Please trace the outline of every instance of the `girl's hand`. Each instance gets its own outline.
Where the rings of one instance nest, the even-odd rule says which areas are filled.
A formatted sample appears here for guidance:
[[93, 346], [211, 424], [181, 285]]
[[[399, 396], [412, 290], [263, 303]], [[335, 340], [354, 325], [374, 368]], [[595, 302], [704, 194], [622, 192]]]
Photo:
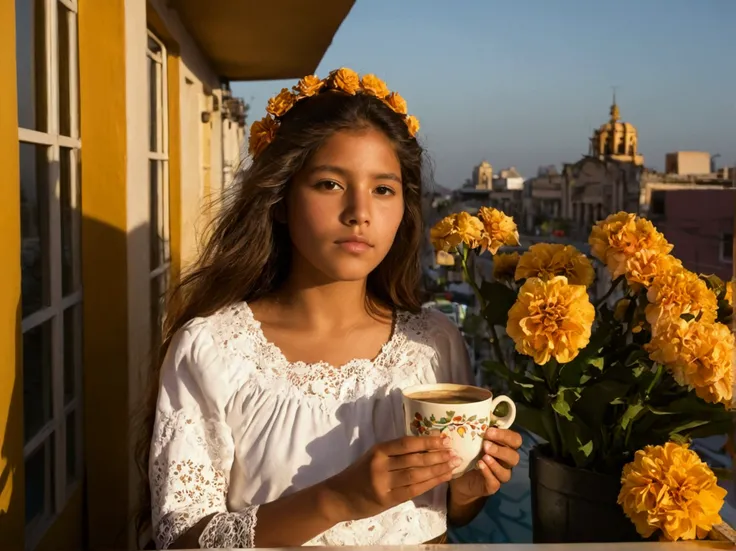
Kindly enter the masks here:
[[332, 499], [332, 508], [335, 512], [334, 521], [341, 522], [371, 517], [399, 504], [412, 499], [451, 479], [452, 471], [461, 461], [450, 447], [450, 439], [446, 437], [422, 437], [408, 436], [399, 439], [376, 445], [351, 466], [325, 482]]
[[522, 444], [522, 439], [520, 434], [507, 429], [489, 428], [484, 435], [483, 449], [484, 453], [483, 457], [478, 461], [477, 468], [450, 482], [450, 496], [452, 501], [460, 506], [467, 505], [481, 498], [495, 494], [500, 488], [502, 484], [511, 480], [512, 470], [518, 463], [520, 458], [518, 450]]

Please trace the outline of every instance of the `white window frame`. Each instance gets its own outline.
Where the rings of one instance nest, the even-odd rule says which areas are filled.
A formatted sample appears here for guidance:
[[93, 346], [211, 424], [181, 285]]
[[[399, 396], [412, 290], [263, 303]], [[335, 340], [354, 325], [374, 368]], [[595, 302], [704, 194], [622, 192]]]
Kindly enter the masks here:
[[[720, 237], [719, 244], [719, 260], [723, 263], [733, 263], [733, 233], [729, 232], [722, 232]], [[730, 251], [730, 258], [724, 254], [726, 250], [725, 243], [725, 238], [727, 235], [731, 235], [732, 239]]]
[[[169, 151], [169, 131], [168, 92], [167, 79], [168, 71], [166, 46], [156, 35], [149, 30], [147, 34], [147, 39], [156, 42], [160, 52], [154, 52], [146, 46], [147, 58], [156, 63], [156, 84], [159, 95], [157, 103], [158, 113], [150, 113], [150, 73], [147, 69], [147, 77], [148, 87], [147, 102], [149, 107], [148, 120], [149, 124], [148, 147], [149, 200], [156, 203], [158, 213], [156, 222], [158, 226], [156, 235], [163, 238], [164, 260], [156, 265], [150, 265], [149, 269], [150, 289], [152, 289], [154, 281], [170, 274], [171, 264], [170, 231]], [[151, 195], [150, 168], [152, 162], [156, 163], [159, 195], [155, 196]], [[150, 126], [152, 117], [156, 117], [157, 134], [155, 151], [151, 151], [150, 136]], [[158, 298], [159, 302], [157, 308], [165, 308], [162, 303], [163, 297], [156, 297], [151, 296], [151, 309]], [[151, 347], [153, 351], [159, 343], [152, 342]], [[154, 240], [153, 230], [148, 235]], [[158, 330], [151, 335], [159, 335]]]
[[[82, 305], [80, 232], [81, 206], [78, 202], [80, 182], [79, 165], [81, 142], [79, 133], [78, 46], [78, 19], [77, 0], [44, 0], [45, 36], [46, 105], [47, 117], [46, 132], [19, 127], [18, 136], [21, 144], [48, 146], [48, 196], [44, 199], [48, 205], [48, 234], [45, 238], [48, 247], [49, 263], [48, 279], [49, 287], [49, 303], [21, 320], [21, 328], [23, 334], [51, 320], [51, 374], [52, 408], [51, 418], [24, 446], [24, 461], [53, 437], [54, 447], [54, 459], [53, 468], [47, 463], [46, 481], [53, 473], [54, 487], [54, 499], [40, 517], [26, 520], [26, 549], [33, 549], [63, 510], [71, 496], [81, 484], [83, 463], [82, 340], [83, 323], [77, 322], [74, 333], [75, 337], [74, 395], [68, 404], [64, 404], [64, 312], [69, 308]], [[61, 224], [61, 173], [60, 169], [61, 147], [70, 149], [70, 178], [72, 207], [79, 215], [72, 223], [72, 252], [74, 279], [79, 282], [78, 290], [63, 296]], [[60, 135], [60, 118], [58, 30], [59, 4], [71, 12], [69, 31], [69, 90], [70, 136]], [[66, 460], [66, 418], [72, 411], [75, 415], [75, 467], [76, 479], [68, 482]]]

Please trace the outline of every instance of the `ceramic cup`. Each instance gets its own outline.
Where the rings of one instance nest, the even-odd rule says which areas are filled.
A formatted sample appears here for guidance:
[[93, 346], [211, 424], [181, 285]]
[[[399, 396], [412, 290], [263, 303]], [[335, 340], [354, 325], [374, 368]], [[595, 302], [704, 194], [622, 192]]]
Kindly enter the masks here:
[[[463, 462], [452, 471], [454, 479], [473, 469], [483, 454], [482, 446], [484, 433], [490, 427], [509, 428], [514, 421], [516, 414], [515, 404], [509, 397], [502, 395], [494, 397], [490, 390], [473, 386], [453, 384], [430, 384], [414, 386], [403, 390], [402, 397], [406, 435], [425, 436], [440, 434], [447, 434], [452, 439], [452, 447]], [[506, 403], [508, 412], [502, 417], [496, 417], [493, 413], [500, 403]]]

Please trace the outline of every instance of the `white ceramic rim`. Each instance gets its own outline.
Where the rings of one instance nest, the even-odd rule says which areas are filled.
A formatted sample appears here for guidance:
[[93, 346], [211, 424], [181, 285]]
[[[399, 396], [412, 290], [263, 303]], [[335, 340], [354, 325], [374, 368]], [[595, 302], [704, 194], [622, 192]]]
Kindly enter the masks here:
[[424, 404], [431, 405], [438, 405], [438, 402], [432, 402], [411, 397], [408, 394], [419, 392], [425, 392], [435, 390], [457, 391], [470, 390], [478, 395], [482, 393], [486, 395], [486, 397], [472, 402], [468, 402], [464, 404], [457, 405], [468, 406], [475, 404], [480, 404], [494, 399], [493, 392], [485, 388], [476, 386], [451, 383], [431, 383], [412, 386], [402, 390], [402, 395], [405, 399]]

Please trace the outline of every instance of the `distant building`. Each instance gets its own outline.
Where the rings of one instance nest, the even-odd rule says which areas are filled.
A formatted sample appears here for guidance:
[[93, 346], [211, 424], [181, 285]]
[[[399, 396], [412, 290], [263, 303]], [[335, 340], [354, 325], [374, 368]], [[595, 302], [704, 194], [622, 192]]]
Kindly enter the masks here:
[[597, 129], [591, 138], [589, 155], [601, 159], [611, 159], [624, 162], [629, 162], [640, 166], [644, 164], [644, 157], [638, 153], [638, 136], [637, 129], [631, 124], [620, 120], [620, 111], [614, 96], [610, 111], [610, 120]]
[[702, 175], [711, 173], [711, 156], [709, 152], [697, 151], [677, 151], [679, 152], [667, 153], [665, 159], [665, 173], [679, 175]]
[[476, 189], [481, 189], [488, 190], [492, 189], [493, 173], [493, 169], [491, 164], [484, 160], [480, 164], [473, 169], [472, 179], [473, 187]]
[[736, 189], [703, 189], [690, 187], [685, 189], [669, 189], [657, 191], [657, 201], [653, 203], [649, 218], [674, 246], [673, 254], [682, 261], [685, 268], [698, 273], [714, 274], [725, 280], [732, 279], [734, 247], [733, 239], [734, 227], [734, 213], [736, 209]]

